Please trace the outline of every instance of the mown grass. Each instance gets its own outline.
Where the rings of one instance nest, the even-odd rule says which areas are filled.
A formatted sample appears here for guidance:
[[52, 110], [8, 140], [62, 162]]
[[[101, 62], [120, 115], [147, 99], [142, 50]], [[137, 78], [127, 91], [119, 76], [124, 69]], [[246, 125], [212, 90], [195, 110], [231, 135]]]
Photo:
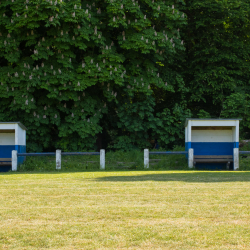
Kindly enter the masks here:
[[250, 249], [250, 172], [235, 172], [173, 171], [117, 171], [101, 172], [95, 171], [91, 172], [63, 173], [58, 172], [30, 173], [1, 173], [0, 179], [0, 249], [224, 249]]

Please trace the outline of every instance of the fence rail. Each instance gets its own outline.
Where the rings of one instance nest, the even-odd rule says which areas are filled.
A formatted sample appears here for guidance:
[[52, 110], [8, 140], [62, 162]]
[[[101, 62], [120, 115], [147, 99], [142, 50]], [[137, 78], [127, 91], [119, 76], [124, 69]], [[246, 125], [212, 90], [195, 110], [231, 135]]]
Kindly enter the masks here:
[[[57, 154], [54, 152], [50, 152], [46, 153], [17, 153], [18, 158], [19, 157], [30, 156], [54, 156]], [[100, 155], [100, 152], [61, 152], [61, 155]]]
[[17, 157], [32, 156], [54, 156], [57, 154], [52, 152], [50, 153], [17, 153]]
[[149, 152], [150, 156], [152, 153], [152, 155], [167, 154], [171, 154], [169, 155], [174, 154], [188, 154], [188, 151], [162, 151], [158, 152], [152, 151], [154, 152]]
[[187, 154], [189, 155], [188, 159], [189, 159], [188, 165], [189, 163], [189, 167], [192, 167], [193, 165], [193, 149], [189, 149], [189, 151], [157, 151], [153, 151], [149, 152], [149, 149], [144, 149], [144, 168], [149, 168], [149, 155], [172, 155]]
[[56, 150], [56, 152], [38, 153], [19, 153], [15, 150], [12, 151], [12, 171], [17, 171], [18, 161], [18, 157], [33, 156], [56, 156], [56, 169], [59, 170], [61, 169], [61, 156], [64, 155], [100, 155], [100, 169], [104, 170], [105, 168], [105, 150], [101, 149], [100, 152], [61, 152], [61, 150]]
[[[56, 150], [56, 152], [38, 153], [17, 153], [17, 151], [13, 150], [12, 153], [12, 171], [17, 171], [18, 157], [31, 156], [56, 156], [56, 169], [61, 169], [61, 156], [64, 155], [100, 155], [100, 169], [104, 170], [105, 168], [105, 150], [101, 149], [100, 152], [61, 152], [61, 150]], [[144, 168], [149, 168], [149, 155], [188, 155], [188, 164], [189, 168], [193, 168], [194, 155], [194, 151], [191, 147], [188, 151], [151, 151], [150, 153], [149, 149], [144, 149]], [[250, 151], [241, 151], [237, 150], [239, 151], [234, 152], [234, 158], [237, 158], [239, 154], [250, 154]], [[238, 169], [238, 166], [236, 166], [235, 169]]]
[[100, 155], [100, 152], [63, 152], [60, 154], [65, 155]]
[[[100, 155], [100, 169], [104, 170], [105, 168], [105, 150], [101, 149], [100, 152], [61, 152], [61, 150], [56, 150], [56, 152], [35, 153], [17, 153], [17, 151], [13, 150], [12, 153], [12, 171], [17, 171], [18, 159], [18, 157], [33, 156], [56, 156], [56, 169], [60, 170], [61, 168], [61, 159], [62, 155]], [[144, 168], [148, 168], [149, 166], [149, 154], [152, 155], [175, 155], [180, 154], [184, 155], [185, 154], [189, 154], [189, 151], [153, 151], [149, 152], [149, 150], [145, 148], [144, 153]]]

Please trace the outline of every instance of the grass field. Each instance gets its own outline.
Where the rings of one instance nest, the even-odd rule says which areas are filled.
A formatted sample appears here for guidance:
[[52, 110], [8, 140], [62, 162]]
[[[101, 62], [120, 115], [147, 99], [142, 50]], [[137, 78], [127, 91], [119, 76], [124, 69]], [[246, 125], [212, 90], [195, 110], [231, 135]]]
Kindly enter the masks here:
[[11, 173], [0, 174], [0, 249], [250, 249], [250, 172], [231, 172], [163, 171], [132, 171], [100, 172], [89, 172]]

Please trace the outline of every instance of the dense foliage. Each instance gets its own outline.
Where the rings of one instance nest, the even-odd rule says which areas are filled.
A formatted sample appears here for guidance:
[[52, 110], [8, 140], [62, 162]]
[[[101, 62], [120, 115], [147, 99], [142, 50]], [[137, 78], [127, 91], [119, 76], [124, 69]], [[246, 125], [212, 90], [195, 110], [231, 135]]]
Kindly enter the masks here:
[[0, 121], [20, 121], [28, 127], [28, 151], [51, 150], [59, 147], [65, 150], [89, 150], [98, 147], [123, 150], [150, 147], [152, 140], [157, 139], [162, 147], [171, 147], [175, 144], [183, 144], [184, 136], [183, 123], [186, 117], [231, 117], [240, 116], [244, 118], [243, 129], [245, 133], [250, 125], [248, 116], [249, 98], [249, 8], [246, 0], [242, 1], [230, 0], [207, 1], [189, 0], [185, 1], [161, 0], [95, 0], [84, 1], [76, 0], [57, 1], [41, 0], [33, 1], [10, 0], [0, 2]]
[[[184, 9], [188, 17], [188, 28], [184, 32], [186, 44], [186, 56], [188, 63], [185, 72], [185, 82], [190, 89], [188, 106], [196, 116], [205, 117], [239, 117], [243, 118], [244, 114], [240, 111], [245, 105], [241, 106], [246, 99], [249, 92], [250, 66], [249, 62], [250, 48], [249, 38], [250, 32], [249, 19], [250, 9], [248, 1], [244, 1], [228, 0], [229, 1], [219, 0], [215, 1], [211, 0], [202, 1], [192, 0], [187, 0]], [[240, 127], [249, 126], [250, 124], [244, 123]], [[239, 102], [239, 95], [242, 100]]]

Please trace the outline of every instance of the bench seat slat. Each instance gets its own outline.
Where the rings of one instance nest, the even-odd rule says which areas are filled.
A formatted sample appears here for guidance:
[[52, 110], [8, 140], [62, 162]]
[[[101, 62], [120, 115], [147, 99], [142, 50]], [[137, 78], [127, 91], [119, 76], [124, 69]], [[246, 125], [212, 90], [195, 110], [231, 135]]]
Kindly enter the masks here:
[[12, 158], [0, 158], [0, 161], [12, 161]]
[[195, 159], [194, 161], [198, 163], [205, 162], [205, 163], [208, 162], [214, 162], [212, 163], [221, 162], [231, 162], [234, 160], [232, 159]]
[[231, 155], [195, 155], [194, 158], [197, 159], [201, 158], [206, 159], [211, 159], [209, 158], [215, 159], [219, 158], [218, 159], [224, 158], [222, 159], [227, 158], [233, 159], [233, 156]]
[[0, 166], [3, 165], [12, 165], [12, 163], [10, 162], [0, 162]]

